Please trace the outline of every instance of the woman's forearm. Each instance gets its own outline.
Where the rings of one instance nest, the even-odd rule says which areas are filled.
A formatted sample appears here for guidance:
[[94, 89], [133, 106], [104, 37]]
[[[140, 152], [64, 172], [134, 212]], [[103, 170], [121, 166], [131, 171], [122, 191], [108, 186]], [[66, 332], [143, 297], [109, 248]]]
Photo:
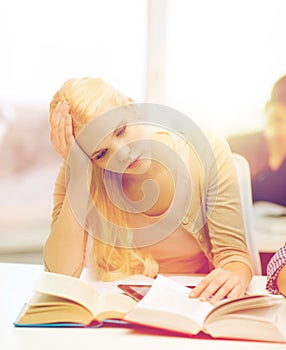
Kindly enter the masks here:
[[[69, 147], [64, 148], [63, 157], [67, 153], [64, 172], [58, 180], [60, 185], [58, 190], [64, 194], [61, 210], [52, 225], [50, 234], [46, 242], [44, 249], [44, 262], [46, 270], [53, 272], [65, 274], [79, 277], [83, 269], [85, 257], [85, 249], [87, 233], [85, 233], [85, 228], [86, 215], [89, 199], [89, 191], [91, 176], [90, 160], [74, 140], [72, 135], [71, 118], [69, 114], [69, 118], [65, 122], [69, 121], [69, 137], [71, 138]], [[63, 191], [64, 181], [68, 182], [67, 186]], [[59, 128], [54, 128], [57, 132]]]
[[84, 264], [85, 238], [86, 234], [84, 229], [78, 222], [74, 216], [67, 196], [66, 196], [60, 213], [53, 225], [49, 236], [45, 244], [44, 251], [44, 262], [46, 270], [53, 272], [79, 277], [82, 271]]

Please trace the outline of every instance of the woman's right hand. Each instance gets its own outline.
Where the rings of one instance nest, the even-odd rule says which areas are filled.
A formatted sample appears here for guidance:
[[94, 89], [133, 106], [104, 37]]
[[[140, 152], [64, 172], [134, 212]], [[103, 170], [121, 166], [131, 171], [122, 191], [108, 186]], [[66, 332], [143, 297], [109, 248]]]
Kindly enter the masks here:
[[77, 143], [73, 133], [73, 128], [70, 107], [67, 102], [63, 102], [59, 101], [56, 106], [52, 114], [50, 123], [51, 125], [50, 138], [56, 151], [65, 161], [67, 165], [71, 171], [71, 175], [73, 175], [73, 178], [79, 176], [86, 174], [86, 169], [88, 169], [88, 181], [92, 180], [91, 179], [91, 173], [92, 169], [90, 160], [86, 153], [82, 149]]
[[50, 136], [51, 141], [55, 149], [63, 159], [67, 161], [72, 147], [75, 141], [73, 133], [72, 118], [70, 112], [70, 106], [65, 102], [59, 101], [56, 106], [52, 114], [50, 122], [51, 127]]

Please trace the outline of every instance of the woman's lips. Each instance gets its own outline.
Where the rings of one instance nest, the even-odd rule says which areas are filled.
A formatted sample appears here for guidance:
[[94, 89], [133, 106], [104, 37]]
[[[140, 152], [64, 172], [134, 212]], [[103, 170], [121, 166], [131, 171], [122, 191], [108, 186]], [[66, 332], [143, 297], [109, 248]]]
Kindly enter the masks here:
[[137, 167], [137, 166], [140, 162], [141, 161], [140, 156], [138, 157], [132, 162], [128, 165], [128, 169], [132, 169]]

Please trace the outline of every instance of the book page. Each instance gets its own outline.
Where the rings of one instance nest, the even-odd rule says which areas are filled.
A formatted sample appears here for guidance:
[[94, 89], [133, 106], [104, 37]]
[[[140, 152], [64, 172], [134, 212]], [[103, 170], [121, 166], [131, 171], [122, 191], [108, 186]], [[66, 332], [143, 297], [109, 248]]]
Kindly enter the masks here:
[[141, 309], [153, 311], [165, 312], [169, 314], [179, 315], [186, 318], [192, 319], [197, 324], [201, 326], [206, 316], [214, 307], [208, 302], [202, 302], [197, 299], [193, 299], [189, 297], [190, 289], [172, 280], [161, 275], [158, 275], [149, 291], [142, 300], [141, 299], [135, 307], [135, 309]]
[[33, 289], [36, 292], [53, 295], [71, 300], [79, 303], [84, 306], [89, 310], [92, 311], [93, 307], [96, 303], [96, 299], [98, 298], [98, 293], [89, 285], [85, 282], [75, 277], [48, 272], [43, 272], [39, 277], [36, 282]]
[[105, 317], [109, 318], [114, 317], [121, 317], [131, 309], [131, 308], [136, 302], [129, 297], [120, 293], [110, 294], [98, 294], [92, 286], [85, 282], [77, 278], [48, 272], [45, 272], [41, 274], [34, 287], [34, 292], [48, 294], [67, 299], [78, 303], [82, 305], [93, 314], [96, 319], [100, 313]]
[[98, 320], [103, 320], [107, 318], [121, 318], [137, 304], [137, 302], [128, 296], [123, 294], [118, 293], [116, 294], [101, 294], [92, 308], [93, 313]]
[[281, 300], [284, 301], [283, 297], [279, 295], [278, 296], [274, 295], [252, 295], [250, 296], [246, 296], [236, 299], [226, 299], [219, 302], [211, 311], [206, 318], [205, 323], [210, 323], [219, 318], [225, 315], [229, 314], [233, 314], [237, 312], [249, 311], [251, 315], [255, 309], [261, 309], [276, 305], [278, 302], [279, 304]]
[[34, 292], [34, 293], [28, 304], [25, 304], [24, 307], [19, 314], [14, 324], [31, 324], [41, 324], [70, 323], [89, 324], [94, 318], [94, 317], [91, 311], [77, 303], [67, 299], [51, 295]]
[[285, 300], [277, 301], [272, 305], [266, 306], [259, 308], [245, 310], [228, 313], [222, 315], [205, 324], [205, 331], [215, 337], [233, 338], [242, 339], [260, 340], [265, 341], [281, 342], [286, 342], [286, 330], [285, 326], [286, 318], [286, 305]]

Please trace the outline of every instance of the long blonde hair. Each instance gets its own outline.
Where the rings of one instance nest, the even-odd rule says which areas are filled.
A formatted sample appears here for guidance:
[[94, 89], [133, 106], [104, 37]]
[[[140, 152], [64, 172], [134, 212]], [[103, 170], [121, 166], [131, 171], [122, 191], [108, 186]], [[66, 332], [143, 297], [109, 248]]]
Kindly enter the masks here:
[[[112, 203], [107, 193], [103, 178], [105, 177], [108, 181], [110, 186], [116, 186], [116, 174], [93, 166], [91, 186], [91, 193], [93, 200], [92, 205], [101, 213], [102, 217], [95, 215], [91, 205], [88, 217], [94, 221], [91, 225], [97, 230], [93, 243], [90, 260], [91, 265], [95, 272], [97, 277], [104, 280], [112, 280], [119, 279], [134, 274], [143, 274], [153, 276], [157, 274], [158, 270], [158, 263], [150, 256], [146, 255], [134, 248], [125, 248], [132, 246], [132, 233], [128, 227], [128, 213], [121, 210]], [[59, 101], [65, 101], [69, 104], [73, 121], [74, 136], [76, 136], [82, 128], [94, 118], [107, 111], [117, 107], [129, 105], [133, 102], [131, 98], [124, 95], [102, 80], [97, 78], [81, 78], [77, 79], [70, 79], [65, 82], [60, 89], [54, 96], [50, 104], [50, 118], [55, 107]], [[114, 225], [108, 221], [112, 218]]]

